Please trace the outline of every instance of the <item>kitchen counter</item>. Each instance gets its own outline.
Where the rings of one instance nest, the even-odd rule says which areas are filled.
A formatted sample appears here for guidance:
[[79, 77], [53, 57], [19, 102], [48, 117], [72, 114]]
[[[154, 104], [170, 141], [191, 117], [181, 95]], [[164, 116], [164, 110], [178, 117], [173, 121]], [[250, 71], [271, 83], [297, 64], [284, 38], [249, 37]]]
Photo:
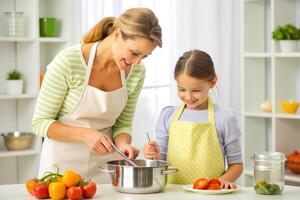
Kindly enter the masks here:
[[[97, 186], [97, 193], [93, 199], [106, 200], [158, 200], [156, 199], [165, 200], [197, 200], [216, 200], [220, 199], [224, 200], [228, 199], [233, 200], [258, 200], [262, 199], [283, 200], [299, 200], [300, 192], [300, 187], [290, 186], [286, 186], [282, 194], [280, 195], [260, 195], [256, 194], [252, 187], [242, 187], [237, 191], [233, 193], [226, 194], [220, 195], [208, 195], [190, 192], [186, 191], [179, 185], [168, 185], [164, 191], [165, 192], [150, 194], [128, 194], [116, 192], [110, 184], [102, 184]], [[20, 184], [16, 185], [0, 185], [0, 200], [32, 200], [36, 198], [30, 196], [27, 192], [24, 184]]]

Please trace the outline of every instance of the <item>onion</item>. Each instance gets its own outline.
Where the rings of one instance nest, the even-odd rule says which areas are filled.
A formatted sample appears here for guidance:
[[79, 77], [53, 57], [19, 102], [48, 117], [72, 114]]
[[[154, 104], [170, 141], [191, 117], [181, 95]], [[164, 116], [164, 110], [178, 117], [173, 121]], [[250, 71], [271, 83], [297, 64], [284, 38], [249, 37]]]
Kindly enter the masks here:
[[264, 101], [263, 103], [261, 103], [260, 107], [262, 112], [272, 112], [272, 105], [270, 101], [268, 100]]

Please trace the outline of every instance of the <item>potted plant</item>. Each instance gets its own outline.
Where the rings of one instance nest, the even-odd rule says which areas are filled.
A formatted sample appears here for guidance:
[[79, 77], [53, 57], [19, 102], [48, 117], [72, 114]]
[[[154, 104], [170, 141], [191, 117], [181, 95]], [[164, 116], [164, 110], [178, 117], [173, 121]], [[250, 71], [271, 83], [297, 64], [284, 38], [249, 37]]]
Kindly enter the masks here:
[[285, 24], [287, 25], [279, 26], [272, 32], [272, 35], [273, 39], [279, 41], [280, 48], [282, 52], [296, 52], [297, 50], [297, 43], [300, 38], [300, 29], [298, 29], [292, 24]]
[[6, 93], [9, 94], [22, 94], [23, 92], [23, 86], [22, 73], [20, 71], [16, 70], [12, 70], [7, 73], [6, 82]]

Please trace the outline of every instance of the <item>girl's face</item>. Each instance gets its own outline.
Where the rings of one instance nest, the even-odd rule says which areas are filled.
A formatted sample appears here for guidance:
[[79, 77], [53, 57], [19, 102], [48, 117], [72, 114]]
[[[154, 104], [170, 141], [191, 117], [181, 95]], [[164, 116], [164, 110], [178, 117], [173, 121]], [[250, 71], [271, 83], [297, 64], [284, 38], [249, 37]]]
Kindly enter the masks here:
[[142, 60], [152, 53], [151, 52], [155, 49], [156, 45], [150, 40], [142, 37], [136, 37], [133, 39], [127, 38], [129, 39], [124, 40], [122, 37], [120, 30], [116, 30], [113, 34], [114, 34], [114, 41], [112, 47], [113, 56], [114, 60], [118, 66], [121, 70], [129, 70], [132, 64], [140, 64], [141, 60]]
[[186, 108], [189, 109], [197, 109], [201, 110], [203, 109], [207, 109], [207, 101], [209, 90], [210, 89], [211, 89], [215, 86], [217, 81], [217, 77], [216, 77], [211, 81], [209, 82], [205, 80], [195, 78], [183, 73], [178, 75], [176, 79], [177, 83], [178, 93], [179, 98], [186, 104]]

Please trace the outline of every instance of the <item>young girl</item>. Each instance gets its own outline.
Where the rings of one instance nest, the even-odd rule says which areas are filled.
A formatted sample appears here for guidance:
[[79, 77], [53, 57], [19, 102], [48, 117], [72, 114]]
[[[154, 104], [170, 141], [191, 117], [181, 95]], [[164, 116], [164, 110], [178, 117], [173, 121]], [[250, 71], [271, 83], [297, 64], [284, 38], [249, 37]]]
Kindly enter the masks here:
[[[158, 144], [153, 141], [146, 144], [144, 148], [144, 152], [145, 158], [150, 159], [154, 158], [167, 160], [175, 167], [180, 170], [176, 173], [168, 176], [168, 182], [176, 184], [192, 184], [196, 179], [201, 177], [212, 178], [218, 178], [221, 182], [223, 188], [235, 188], [236, 186], [234, 182], [241, 174], [243, 170], [241, 146], [239, 139], [241, 135], [234, 112], [229, 108], [223, 108], [212, 103], [209, 97], [209, 90], [215, 88], [217, 81], [213, 61], [207, 53], [199, 50], [192, 50], [184, 53], [177, 62], [175, 69], [174, 76], [177, 82], [178, 91], [178, 95], [183, 103], [180, 107], [168, 106], [161, 111], [156, 130]], [[227, 164], [227, 169], [224, 168]]]

